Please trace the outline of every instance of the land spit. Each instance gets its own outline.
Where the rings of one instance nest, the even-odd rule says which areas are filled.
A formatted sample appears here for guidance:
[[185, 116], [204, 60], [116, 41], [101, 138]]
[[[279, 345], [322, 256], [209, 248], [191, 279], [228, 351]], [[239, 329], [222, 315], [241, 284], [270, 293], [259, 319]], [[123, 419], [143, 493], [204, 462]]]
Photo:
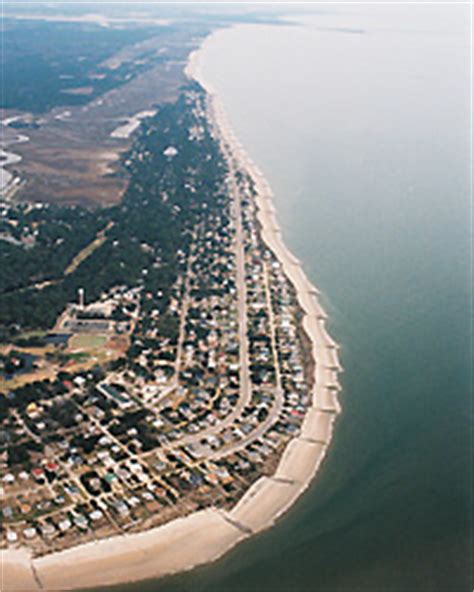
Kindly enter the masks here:
[[207, 115], [224, 153], [254, 180], [261, 236], [268, 249], [274, 253], [295, 290], [303, 318], [302, 324], [311, 344], [313, 379], [312, 406], [308, 409], [299, 435], [289, 442], [272, 477], [264, 476], [257, 480], [229, 512], [211, 508], [194, 513], [145, 532], [115, 536], [36, 558], [24, 549], [2, 551], [0, 589], [5, 590], [60, 590], [105, 586], [160, 577], [187, 570], [216, 560], [241, 541], [272, 526], [308, 487], [320, 467], [332, 438], [335, 421], [341, 409], [337, 396], [340, 386], [337, 376], [341, 369], [338, 357], [338, 347], [327, 331], [325, 325], [327, 316], [318, 299], [318, 291], [307, 278], [300, 263], [284, 245], [272, 200], [272, 192], [263, 175], [249, 157], [235, 136], [226, 118], [223, 106], [214, 90], [203, 78], [200, 69], [202, 48], [191, 54], [186, 71], [188, 77], [198, 82], [207, 93]]

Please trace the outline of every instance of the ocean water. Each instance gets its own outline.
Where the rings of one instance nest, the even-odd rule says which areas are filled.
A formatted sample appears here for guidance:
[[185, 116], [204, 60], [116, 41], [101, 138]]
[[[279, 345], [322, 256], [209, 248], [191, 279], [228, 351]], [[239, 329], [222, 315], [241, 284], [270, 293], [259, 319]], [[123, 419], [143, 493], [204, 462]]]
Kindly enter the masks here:
[[171, 578], [118, 588], [123, 592], [406, 591], [471, 591], [470, 567], [470, 261], [470, 110], [469, 7], [465, 5], [362, 5], [322, 5], [310, 15], [292, 17], [292, 26], [243, 25], [217, 32], [204, 50], [203, 74], [219, 92], [236, 133], [272, 185], [285, 239], [322, 293], [330, 318], [330, 331], [340, 344], [344, 368], [341, 416], [325, 464], [308, 491], [276, 527], [240, 545], [216, 563]]

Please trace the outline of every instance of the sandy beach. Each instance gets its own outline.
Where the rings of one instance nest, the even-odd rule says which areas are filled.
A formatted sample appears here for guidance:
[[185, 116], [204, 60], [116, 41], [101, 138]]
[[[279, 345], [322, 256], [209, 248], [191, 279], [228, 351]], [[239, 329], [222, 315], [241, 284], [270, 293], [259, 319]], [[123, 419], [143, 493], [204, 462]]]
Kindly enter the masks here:
[[299, 262], [284, 245], [272, 200], [272, 192], [264, 177], [239, 143], [227, 121], [222, 105], [212, 88], [202, 78], [199, 61], [202, 49], [191, 54], [186, 72], [189, 78], [197, 80], [208, 93], [208, 116], [225, 152], [231, 155], [239, 168], [244, 168], [256, 182], [258, 215], [262, 230], [262, 237], [268, 248], [275, 254], [296, 291], [298, 302], [304, 315], [303, 326], [310, 340], [314, 365], [312, 404], [305, 418], [300, 435], [289, 442], [273, 477], [261, 477], [245, 494], [231, 511], [227, 512], [212, 508], [195, 513], [146, 532], [113, 537], [33, 559], [24, 549], [2, 551], [1, 590], [52, 590], [94, 587], [157, 577], [190, 569], [198, 565], [214, 561], [242, 540], [273, 525], [279, 516], [283, 514], [308, 487], [322, 463], [332, 437], [335, 420], [341, 409], [336, 395], [340, 387], [338, 381], [339, 364], [337, 345], [327, 333], [325, 325], [326, 315], [317, 298], [318, 292], [306, 276]]
[[[279, 260], [285, 274], [295, 288], [298, 302], [303, 314], [303, 327], [311, 342], [312, 356], [315, 363], [314, 369], [312, 407], [308, 410], [300, 436], [291, 440], [279, 463], [274, 478], [263, 477], [254, 484], [230, 513], [233, 518], [254, 531], [259, 531], [269, 527], [287, 510], [309, 485], [321, 464], [332, 436], [335, 421], [341, 409], [337, 396], [340, 386], [337, 375], [342, 369], [338, 357], [338, 346], [327, 332], [325, 325], [327, 315], [318, 299], [319, 290], [309, 281], [299, 261], [288, 249], [282, 239], [282, 233], [276, 215], [271, 188], [261, 172], [249, 156], [234, 133], [227, 119], [224, 108], [215, 90], [202, 76], [200, 62], [202, 48], [191, 54], [187, 70], [188, 76], [198, 81], [208, 94], [209, 114], [217, 136], [220, 140], [224, 151], [229, 153], [239, 168], [244, 169], [254, 180], [257, 193], [256, 200], [263, 241]], [[207, 37], [203, 45], [210, 41]]]

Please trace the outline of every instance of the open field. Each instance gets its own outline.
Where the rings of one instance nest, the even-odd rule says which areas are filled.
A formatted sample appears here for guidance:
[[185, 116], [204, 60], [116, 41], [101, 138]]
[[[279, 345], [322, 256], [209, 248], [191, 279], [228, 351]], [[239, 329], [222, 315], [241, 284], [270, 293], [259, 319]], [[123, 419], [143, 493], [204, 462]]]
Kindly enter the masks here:
[[107, 336], [103, 335], [91, 334], [75, 334], [70, 340], [69, 349], [72, 350], [84, 349], [85, 350], [102, 347], [107, 341]]
[[[29, 140], [15, 146], [15, 151], [22, 159], [9, 169], [22, 183], [15, 193], [15, 200], [25, 201], [107, 206], [121, 201], [127, 185], [126, 174], [120, 165], [121, 155], [131, 148], [133, 138], [118, 138], [110, 135], [113, 131], [135, 114], [175, 100], [186, 79], [182, 70], [188, 55], [205, 31], [200, 29], [183, 32], [173, 26], [164, 30], [157, 26], [157, 34], [137, 43], [129, 45], [91, 70], [89, 77], [96, 84], [104, 84], [104, 77], [117, 76], [117, 68], [126, 69], [122, 79], [104, 93], [94, 95], [90, 88], [81, 86], [68, 88], [58, 93], [66, 100], [73, 95], [86, 104], [57, 106], [40, 116], [11, 109], [2, 109], [0, 115], [3, 120], [19, 115], [28, 125], [24, 130]], [[84, 95], [84, 87], [89, 89]]]
[[35, 368], [28, 372], [20, 373], [8, 380], [0, 377], [0, 394], [4, 393], [34, 382], [48, 379], [53, 381], [59, 371], [77, 372], [86, 370], [97, 364], [103, 364], [123, 355], [127, 348], [129, 343], [128, 337], [123, 335], [119, 336], [112, 335], [108, 336], [100, 334], [74, 334], [70, 339], [67, 347], [59, 352], [52, 344], [44, 347], [19, 347], [8, 345], [0, 347], [0, 355], [4, 355], [13, 350], [35, 356]]

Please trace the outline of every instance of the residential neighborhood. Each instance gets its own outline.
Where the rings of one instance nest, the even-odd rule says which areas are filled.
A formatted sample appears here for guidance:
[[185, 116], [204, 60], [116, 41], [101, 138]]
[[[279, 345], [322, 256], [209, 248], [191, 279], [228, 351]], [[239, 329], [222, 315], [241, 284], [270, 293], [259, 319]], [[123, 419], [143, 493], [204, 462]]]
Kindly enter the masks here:
[[[259, 477], [273, 474], [287, 442], [297, 435], [311, 401], [311, 359], [294, 290], [277, 259], [262, 241], [252, 180], [229, 156], [219, 170], [221, 179], [212, 208], [204, 200], [186, 241], [175, 253], [174, 279], [167, 292], [148, 278], [163, 267], [163, 258], [152, 242], [142, 239], [138, 246], [146, 261], [136, 282], [111, 285], [96, 296], [89, 284], [79, 287], [45, 336], [4, 348], [3, 393], [1, 444], [2, 547], [26, 546], [38, 555], [116, 534], [144, 530], [206, 507], [231, 509]], [[202, 143], [205, 136], [204, 111], [200, 94], [190, 90], [186, 99], [195, 114], [185, 142]], [[158, 155], [170, 168], [183, 148], [176, 140]], [[116, 228], [110, 222], [98, 237], [90, 237], [98, 252]], [[30, 368], [12, 368], [10, 358], [25, 356], [35, 355]], [[196, 171], [188, 169], [187, 191], [197, 194]], [[128, 165], [146, 160], [148, 152], [135, 148]], [[180, 206], [170, 202], [169, 189], [160, 193], [162, 201], [178, 214]], [[88, 246], [79, 267], [95, 256]]]

